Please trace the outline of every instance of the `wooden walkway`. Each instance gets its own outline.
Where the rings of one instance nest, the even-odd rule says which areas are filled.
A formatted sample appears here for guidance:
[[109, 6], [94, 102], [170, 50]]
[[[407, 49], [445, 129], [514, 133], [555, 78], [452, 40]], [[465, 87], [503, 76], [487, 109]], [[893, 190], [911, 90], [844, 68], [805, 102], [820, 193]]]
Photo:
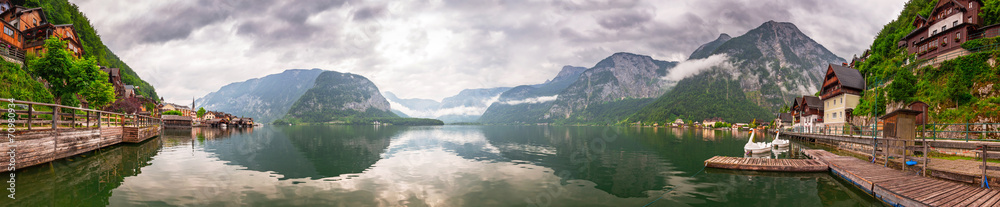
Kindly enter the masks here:
[[0, 141], [0, 151], [6, 152], [11, 159], [0, 159], [0, 165], [9, 167], [0, 168], [0, 173], [45, 163], [79, 154], [122, 143], [139, 143], [160, 134], [161, 122], [159, 118], [146, 116], [125, 114], [59, 105], [6, 99], [2, 99], [4, 106], [15, 105], [12, 109], [5, 109], [18, 115], [4, 117], [15, 119], [4, 128], [9, 141]]
[[705, 167], [742, 170], [769, 171], [794, 172], [820, 172], [829, 170], [827, 164], [811, 159], [781, 159], [759, 158], [727, 157], [725, 156], [715, 156], [705, 161]]
[[804, 154], [829, 165], [830, 170], [835, 174], [854, 184], [868, 193], [884, 201], [893, 206], [1000, 206], [1000, 191], [976, 187], [964, 184], [924, 177], [888, 168], [852, 157], [839, 156], [823, 150], [803, 150]]

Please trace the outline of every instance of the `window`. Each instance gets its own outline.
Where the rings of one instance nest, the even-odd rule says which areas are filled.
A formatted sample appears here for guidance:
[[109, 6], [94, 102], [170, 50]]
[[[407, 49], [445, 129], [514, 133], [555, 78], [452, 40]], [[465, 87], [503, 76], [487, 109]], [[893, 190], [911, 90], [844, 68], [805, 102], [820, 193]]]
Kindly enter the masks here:
[[958, 25], [958, 21], [954, 21], [953, 23], [953, 27], [956, 27]]
[[946, 29], [946, 26], [942, 26], [941, 30], [943, 33]]
[[4, 33], [9, 36], [13, 37], [13, 31], [12, 29], [8, 27], [4, 27]]
[[961, 40], [961, 33], [959, 32], [960, 33], [956, 33], [956, 39]]
[[937, 30], [933, 30], [932, 35], [935, 35], [939, 32]]

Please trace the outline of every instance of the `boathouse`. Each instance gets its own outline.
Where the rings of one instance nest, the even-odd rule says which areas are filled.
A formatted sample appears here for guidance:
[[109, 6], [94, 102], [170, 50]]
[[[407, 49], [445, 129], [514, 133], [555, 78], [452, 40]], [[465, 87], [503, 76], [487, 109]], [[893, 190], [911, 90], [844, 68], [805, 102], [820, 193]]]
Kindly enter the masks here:
[[164, 121], [163, 122], [164, 127], [169, 128], [191, 128], [192, 126], [192, 120], [190, 116], [167, 115], [164, 115], [160, 118]]
[[824, 117], [824, 126], [833, 127], [842, 127], [849, 121], [850, 113], [859, 103], [863, 91], [865, 90], [866, 82], [858, 70], [846, 67], [840, 65], [830, 64], [825, 76], [820, 98], [825, 106]]

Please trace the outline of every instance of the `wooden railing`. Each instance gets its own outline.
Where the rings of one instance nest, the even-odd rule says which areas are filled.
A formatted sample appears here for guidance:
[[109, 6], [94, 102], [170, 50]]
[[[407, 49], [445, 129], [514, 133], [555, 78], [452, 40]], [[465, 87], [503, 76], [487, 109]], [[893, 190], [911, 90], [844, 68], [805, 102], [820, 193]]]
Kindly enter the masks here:
[[25, 57], [25, 52], [22, 50], [16, 48], [0, 47], [0, 55], [2, 55], [12, 59], [21, 61], [23, 64]]
[[888, 138], [877, 138], [872, 140], [872, 161], [879, 157], [880, 154], [885, 161], [885, 166], [890, 167], [888, 164], [893, 156], [901, 156], [901, 170], [905, 170], [907, 167], [906, 161], [911, 157], [911, 154], [915, 155], [915, 152], [921, 152], [922, 157], [921, 174], [925, 175], [928, 163], [929, 144], [927, 140], [915, 140]]
[[8, 118], [8, 114], [11, 108], [16, 116], [14, 121], [15, 127], [20, 130], [36, 130], [51, 129], [74, 128], [101, 128], [102, 126], [121, 127], [144, 127], [161, 126], [161, 121], [159, 118], [141, 115], [117, 113], [91, 109], [53, 104], [24, 101], [9, 99], [2, 99], [0, 102], [8, 102], [3, 104], [4, 114], [4, 118]]

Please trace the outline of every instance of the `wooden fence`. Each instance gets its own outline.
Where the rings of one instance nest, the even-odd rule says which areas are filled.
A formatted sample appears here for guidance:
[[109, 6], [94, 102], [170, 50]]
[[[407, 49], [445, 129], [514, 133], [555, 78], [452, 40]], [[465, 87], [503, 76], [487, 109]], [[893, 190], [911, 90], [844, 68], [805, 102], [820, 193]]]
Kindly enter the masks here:
[[[0, 143], [0, 150], [10, 153], [13, 159], [0, 159], [0, 165], [10, 166], [12, 161], [17, 169], [29, 166], [40, 164], [94, 150], [124, 142], [137, 143], [156, 136], [160, 134], [161, 122], [159, 118], [147, 116], [126, 114], [52, 104], [4, 99], [0, 101], [5, 109], [2, 114], [8, 124], [6, 129], [8, 140]], [[7, 172], [9, 168], [0, 168], [0, 172]]]

